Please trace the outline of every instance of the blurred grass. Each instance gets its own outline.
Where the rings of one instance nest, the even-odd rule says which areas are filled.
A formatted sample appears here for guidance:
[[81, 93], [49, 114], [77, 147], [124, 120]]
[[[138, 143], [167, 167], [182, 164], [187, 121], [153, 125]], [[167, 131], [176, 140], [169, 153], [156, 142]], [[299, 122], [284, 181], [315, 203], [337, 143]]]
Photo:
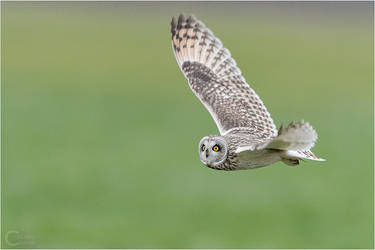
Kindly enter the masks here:
[[[22, 231], [34, 238], [35, 244], [21, 243], [15, 247], [62, 248], [373, 248], [373, 162], [373, 20], [372, 3], [274, 3], [270, 2], [228, 3], [62, 3], [18, 3], [2, 2], [2, 143], [2, 233], [12, 230]], [[221, 172], [202, 167], [197, 154], [197, 144], [204, 135], [218, 133], [215, 125], [208, 113], [191, 92], [174, 59], [170, 44], [169, 19], [180, 12], [194, 13], [216, 34], [231, 51], [246, 78], [262, 98], [277, 124], [303, 119], [311, 122], [321, 136], [313, 151], [328, 162], [304, 162], [298, 167], [287, 167], [281, 163], [253, 171]], [[3, 248], [11, 248], [3, 239]]]

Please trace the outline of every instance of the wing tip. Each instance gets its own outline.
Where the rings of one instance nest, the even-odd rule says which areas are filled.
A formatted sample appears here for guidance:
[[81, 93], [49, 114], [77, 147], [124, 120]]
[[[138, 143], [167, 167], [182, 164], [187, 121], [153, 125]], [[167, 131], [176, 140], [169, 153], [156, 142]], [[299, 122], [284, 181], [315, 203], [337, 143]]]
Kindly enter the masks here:
[[182, 13], [181, 13], [178, 18], [177, 25], [177, 29], [179, 29], [183, 26], [182, 25], [185, 21], [185, 15]]
[[181, 28], [182, 24], [186, 22], [186, 23], [190, 23], [199, 22], [194, 14], [187, 15], [183, 13], [181, 13], [177, 16], [179, 17], [173, 16], [172, 15], [172, 20], [171, 22], [172, 28], [176, 29]]
[[176, 27], [177, 29], [177, 24], [175, 16], [173, 16], [171, 22], [171, 32], [173, 36], [175, 33]]

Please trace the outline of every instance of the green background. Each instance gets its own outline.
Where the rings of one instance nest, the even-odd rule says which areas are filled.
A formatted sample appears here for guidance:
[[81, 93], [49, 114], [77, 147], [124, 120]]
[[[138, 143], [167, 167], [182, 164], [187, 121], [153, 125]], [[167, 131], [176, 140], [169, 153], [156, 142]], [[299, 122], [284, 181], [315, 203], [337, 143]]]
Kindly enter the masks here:
[[[373, 123], [373, 2], [354, 3], [302, 2], [197, 3], [61, 2], [40, 3], [2, 2], [2, 194], [1, 205], [2, 247], [75, 248], [374, 248]], [[205, 135], [218, 133], [216, 126], [206, 110], [190, 90], [175, 60], [171, 47], [169, 27], [171, 17], [180, 13], [193, 13], [207, 25], [231, 52], [247, 80], [263, 100], [277, 125], [303, 119], [310, 122], [320, 135], [313, 151], [328, 162], [304, 161], [296, 168], [279, 163], [257, 170], [228, 172], [211, 170], [200, 163], [197, 151], [198, 142]]]

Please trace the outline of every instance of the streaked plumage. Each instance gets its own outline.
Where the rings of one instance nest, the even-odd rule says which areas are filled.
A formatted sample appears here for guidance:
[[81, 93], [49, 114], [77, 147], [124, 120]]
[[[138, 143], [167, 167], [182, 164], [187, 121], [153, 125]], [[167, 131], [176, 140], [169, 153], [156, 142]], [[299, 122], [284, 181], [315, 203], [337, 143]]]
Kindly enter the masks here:
[[[172, 41], [173, 50], [179, 66], [187, 79], [192, 90], [211, 114], [219, 129], [221, 136], [209, 136], [202, 139], [199, 146], [199, 152], [201, 160], [204, 164], [211, 168], [223, 170], [231, 170], [255, 168], [266, 166], [278, 161], [282, 161], [289, 165], [297, 165], [299, 159], [324, 160], [315, 156], [310, 150], [317, 138], [317, 134], [307, 122], [292, 123], [286, 128], [281, 127], [278, 132], [269, 113], [260, 98], [245, 80], [230, 53], [205, 25], [193, 16], [186, 17], [180, 14], [178, 21], [173, 17], [171, 25]], [[201, 147], [212, 144], [219, 146], [222, 150], [215, 152], [212, 147], [207, 147], [203, 152]]]

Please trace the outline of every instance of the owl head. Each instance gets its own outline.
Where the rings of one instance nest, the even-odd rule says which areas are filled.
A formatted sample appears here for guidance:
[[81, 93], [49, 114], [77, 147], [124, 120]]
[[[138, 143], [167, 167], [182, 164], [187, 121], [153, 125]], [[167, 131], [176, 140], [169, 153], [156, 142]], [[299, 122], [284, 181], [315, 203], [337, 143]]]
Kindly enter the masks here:
[[228, 146], [227, 142], [224, 137], [220, 136], [213, 135], [209, 135], [201, 139], [200, 143], [199, 144], [199, 153], [200, 159], [202, 163], [209, 167], [214, 167], [221, 164], [226, 160], [228, 153]]

